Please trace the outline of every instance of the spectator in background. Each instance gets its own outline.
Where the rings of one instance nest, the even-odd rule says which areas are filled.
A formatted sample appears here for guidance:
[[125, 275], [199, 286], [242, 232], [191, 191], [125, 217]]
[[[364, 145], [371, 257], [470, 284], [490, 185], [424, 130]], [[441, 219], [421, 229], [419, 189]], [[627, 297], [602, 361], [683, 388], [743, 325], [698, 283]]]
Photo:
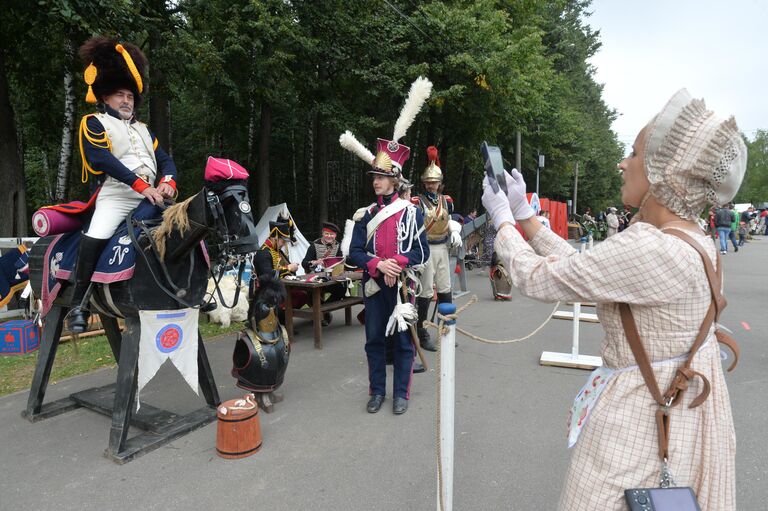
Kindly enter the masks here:
[[748, 225], [749, 223], [756, 215], [754, 208], [755, 207], [749, 206], [748, 209], [741, 213], [741, 217], [740, 221]]
[[608, 207], [608, 212], [606, 216], [607, 228], [607, 237], [610, 237], [618, 233], [619, 227], [619, 219], [616, 213], [618, 208], [612, 207]]
[[735, 252], [738, 252], [738, 246], [736, 238], [739, 228], [739, 220], [740, 216], [738, 212], [737, 212], [733, 203], [730, 203], [730, 209], [732, 218], [731, 225], [731, 229], [729, 234], [729, 238], [732, 243], [734, 247]]
[[747, 223], [743, 222], [740, 222], [739, 229], [739, 245], [740, 247], [744, 245], [746, 238], [748, 230], [747, 227]]
[[473, 208], [470, 212], [464, 219], [464, 224], [470, 223], [476, 219], [478, 215], [477, 209]]
[[619, 217], [619, 223], [620, 221], [619, 229], [619, 233], [628, 227], [629, 227], [633, 215], [631, 209], [628, 205], [624, 205], [624, 210]]
[[726, 207], [718, 207], [714, 213], [714, 223], [720, 243], [720, 254], [727, 254], [727, 243], [731, 229], [732, 219], [732, 215], [731, 210]]

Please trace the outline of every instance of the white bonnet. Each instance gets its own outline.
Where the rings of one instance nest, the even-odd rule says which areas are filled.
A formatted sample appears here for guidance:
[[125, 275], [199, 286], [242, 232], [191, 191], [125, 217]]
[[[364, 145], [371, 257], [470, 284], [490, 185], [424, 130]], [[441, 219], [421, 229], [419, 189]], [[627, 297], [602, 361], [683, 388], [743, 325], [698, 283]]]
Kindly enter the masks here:
[[683, 218], [697, 219], [707, 204], [720, 205], [729, 203], [737, 193], [745, 173], [747, 160], [747, 150], [734, 118], [725, 120], [708, 111], [703, 100], [693, 99], [686, 89], [681, 89], [672, 97], [664, 108], [649, 123], [646, 136], [645, 165], [650, 183], [650, 192], [658, 202]]

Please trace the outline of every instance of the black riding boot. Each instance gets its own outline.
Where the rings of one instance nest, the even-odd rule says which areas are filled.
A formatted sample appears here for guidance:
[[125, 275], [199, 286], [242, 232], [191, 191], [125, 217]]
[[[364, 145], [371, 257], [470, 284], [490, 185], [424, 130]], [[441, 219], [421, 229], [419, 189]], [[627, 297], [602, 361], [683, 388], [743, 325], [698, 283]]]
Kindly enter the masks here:
[[87, 309], [87, 304], [86, 295], [91, 282], [93, 272], [103, 249], [108, 240], [92, 238], [82, 233], [75, 273], [74, 291], [72, 301], [72, 307], [68, 316], [68, 327], [71, 332], [77, 334], [85, 332], [87, 328], [90, 313]]
[[424, 321], [427, 319], [431, 298], [419, 297], [417, 299], [417, 309], [418, 315], [417, 332], [421, 348], [425, 350], [434, 352], [437, 351], [437, 347], [430, 337], [430, 334], [424, 326]]

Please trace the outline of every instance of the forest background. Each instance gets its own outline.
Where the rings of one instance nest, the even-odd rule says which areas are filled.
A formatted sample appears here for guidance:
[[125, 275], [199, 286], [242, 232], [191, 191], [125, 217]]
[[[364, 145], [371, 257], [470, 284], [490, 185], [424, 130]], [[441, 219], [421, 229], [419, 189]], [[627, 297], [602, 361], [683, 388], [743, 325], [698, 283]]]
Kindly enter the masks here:
[[[439, 146], [446, 192], [454, 197], [458, 213], [480, 206], [482, 164], [478, 147], [484, 139], [501, 147], [510, 168], [518, 161], [531, 190], [534, 186], [539, 153], [547, 156], [540, 177], [540, 196], [565, 201], [573, 197], [574, 174], [578, 165], [578, 210], [620, 206], [620, 178], [615, 167], [626, 151], [610, 127], [618, 112], [606, 106], [589, 60], [600, 47], [600, 34], [588, 25], [589, 0], [474, 0], [468, 1], [366, 0], [4, 0], [0, 8], [0, 186], [6, 199], [0, 202], [0, 236], [28, 235], [31, 215], [40, 206], [88, 197], [88, 188], [80, 182], [80, 156], [75, 131], [81, 116], [93, 110], [84, 100], [86, 90], [76, 49], [93, 34], [104, 34], [139, 44], [150, 61], [149, 84], [139, 115], [176, 161], [181, 198], [199, 191], [206, 159], [209, 155], [236, 160], [250, 170], [250, 196], [257, 217], [269, 205], [286, 201], [301, 230], [312, 237], [325, 219], [339, 223], [373, 198], [364, 163], [338, 146], [338, 135], [348, 128], [372, 151], [377, 137], [389, 138], [410, 83], [421, 74], [434, 82], [433, 94], [402, 142], [413, 149], [403, 173], [417, 184], [426, 164], [426, 146]], [[751, 142], [749, 172], [736, 202], [768, 201], [768, 132], [759, 130]], [[518, 131], [522, 141], [520, 154], [515, 154]]]

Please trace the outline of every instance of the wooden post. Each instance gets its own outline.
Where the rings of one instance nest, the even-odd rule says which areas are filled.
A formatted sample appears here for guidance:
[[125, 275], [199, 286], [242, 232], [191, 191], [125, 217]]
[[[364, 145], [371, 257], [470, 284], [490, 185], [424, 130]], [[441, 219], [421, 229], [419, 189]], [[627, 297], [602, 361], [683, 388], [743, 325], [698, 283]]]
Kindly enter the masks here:
[[[440, 337], [439, 355], [440, 359], [440, 382], [439, 386], [440, 404], [440, 436], [439, 459], [437, 507], [437, 511], [452, 511], [453, 497], [454, 451], [455, 393], [455, 320], [449, 320], [444, 323], [448, 328], [448, 332]], [[456, 304], [448, 303], [442, 303], [438, 306], [441, 316], [450, 315], [456, 312]]]

